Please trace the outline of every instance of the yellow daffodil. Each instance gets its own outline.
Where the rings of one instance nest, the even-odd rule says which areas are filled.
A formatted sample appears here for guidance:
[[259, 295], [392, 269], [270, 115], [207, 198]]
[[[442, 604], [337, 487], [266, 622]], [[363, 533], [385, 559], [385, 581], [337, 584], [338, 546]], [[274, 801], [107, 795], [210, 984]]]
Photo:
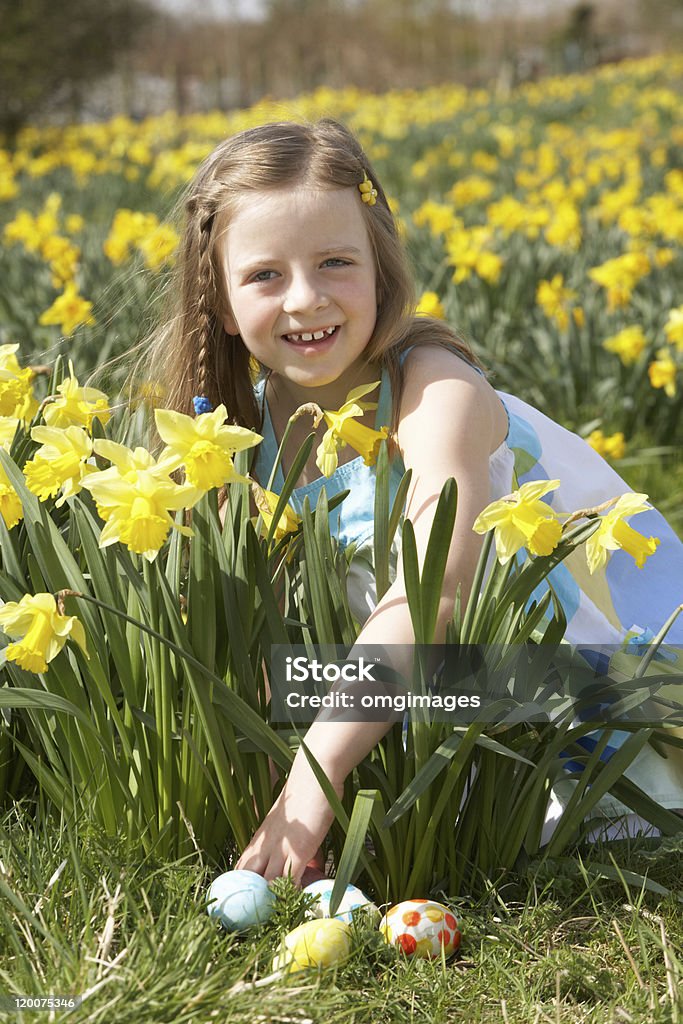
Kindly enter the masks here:
[[465, 280], [473, 273], [492, 284], [497, 284], [504, 263], [499, 255], [488, 248], [493, 233], [488, 227], [476, 226], [472, 228], [463, 229], [459, 228], [448, 232], [446, 239], [446, 245], [449, 262], [456, 268], [453, 274], [453, 282], [459, 283]]
[[653, 261], [658, 268], [663, 268], [668, 266], [676, 258], [676, 251], [670, 248], [658, 248], [654, 250]]
[[141, 405], [145, 406], [150, 412], [162, 403], [167, 392], [158, 382], [148, 380], [140, 383], [131, 401], [132, 408], [136, 409]]
[[0, 514], [3, 518], [7, 529], [13, 528], [23, 517], [23, 507], [20, 499], [9, 480], [3, 467], [0, 465]]
[[342, 407], [336, 411], [323, 411], [324, 418], [329, 428], [326, 432], [316, 452], [316, 464], [325, 477], [330, 477], [335, 471], [338, 464], [338, 450], [347, 443], [363, 457], [366, 465], [371, 466], [376, 460], [380, 444], [388, 435], [387, 427], [383, 427], [378, 431], [356, 422], [355, 417], [362, 416], [365, 411], [377, 408], [377, 404], [357, 401], [363, 396], [375, 390], [379, 385], [380, 381], [361, 386], [349, 392]]
[[249, 374], [252, 384], [255, 384], [258, 380], [261, 374], [261, 366], [257, 359], [252, 355], [249, 359]]
[[21, 242], [28, 252], [38, 252], [43, 244], [58, 231], [59, 224], [57, 215], [59, 211], [59, 204], [54, 202], [54, 198], [61, 199], [56, 193], [52, 193], [47, 198], [42, 210], [38, 215], [34, 216], [27, 210], [20, 209], [13, 220], [6, 224], [3, 233], [4, 240], [9, 243]]
[[44, 241], [40, 248], [40, 254], [50, 265], [53, 275], [53, 283], [56, 287], [60, 287], [74, 277], [80, 257], [80, 249], [72, 244], [69, 239], [59, 235], [53, 235]]
[[608, 309], [612, 310], [627, 305], [630, 300], [632, 292], [640, 279], [649, 273], [651, 268], [649, 259], [644, 252], [630, 252], [609, 260], [599, 266], [592, 268], [588, 272], [590, 278], [606, 289]]
[[474, 263], [474, 271], [481, 279], [491, 284], [497, 284], [503, 267], [503, 260], [501, 256], [489, 250], [482, 250], [478, 253]]
[[57, 387], [59, 397], [45, 406], [43, 416], [49, 427], [65, 428], [72, 425], [83, 427], [89, 431], [92, 426], [92, 421], [96, 416], [104, 426], [111, 416], [107, 397], [103, 392], [97, 389], [80, 385], [74, 373], [73, 366], [70, 360], [69, 365], [70, 376]]
[[634, 325], [626, 328], [604, 340], [602, 346], [608, 351], [618, 355], [623, 365], [628, 366], [636, 362], [648, 342], [640, 325]]
[[650, 382], [653, 388], [663, 388], [669, 398], [674, 398], [677, 392], [676, 383], [677, 367], [676, 363], [673, 359], [670, 351], [666, 348], [661, 348], [656, 353], [657, 359], [649, 364], [648, 371]]
[[26, 594], [19, 602], [9, 602], [0, 607], [0, 627], [8, 636], [19, 639], [5, 648], [6, 660], [15, 662], [24, 670], [35, 673], [45, 673], [49, 662], [53, 660], [62, 649], [70, 635], [77, 643], [88, 658], [85, 633], [82, 623], [76, 616], [67, 616], [58, 613], [56, 600], [52, 594], [40, 593], [35, 595]]
[[475, 532], [482, 534], [494, 528], [497, 558], [504, 565], [524, 546], [533, 555], [549, 555], [557, 545], [560, 539], [562, 527], [554, 511], [547, 503], [540, 500], [542, 496], [557, 488], [560, 484], [560, 480], [545, 480], [525, 483], [511, 494], [490, 504], [479, 514], [473, 526]]
[[683, 305], [669, 311], [667, 322], [664, 329], [667, 339], [671, 344], [675, 345], [678, 350], [683, 353]]
[[432, 200], [427, 200], [413, 212], [412, 220], [416, 227], [428, 227], [433, 235], [438, 237], [444, 234], [449, 230], [455, 230], [464, 227], [464, 223], [456, 216], [453, 206], [437, 203]]
[[167, 446], [160, 457], [174, 470], [183, 464], [188, 482], [205, 491], [233, 482], [247, 483], [247, 479], [236, 472], [232, 459], [236, 452], [253, 447], [262, 441], [262, 436], [246, 428], [225, 423], [227, 412], [223, 404], [215, 410], [192, 417], [167, 409], [156, 409], [155, 414], [156, 425], [160, 436]]
[[148, 267], [155, 270], [172, 260], [173, 255], [179, 241], [179, 236], [170, 225], [160, 224], [155, 214], [120, 208], [116, 213], [108, 236], [103, 245], [105, 254], [115, 266], [123, 263], [131, 254], [132, 249], [136, 248], [141, 252]]
[[102, 548], [119, 541], [149, 561], [153, 561], [171, 529], [176, 529], [185, 536], [192, 536], [191, 530], [174, 522], [168, 512], [192, 507], [204, 492], [190, 484], [178, 485], [168, 477], [169, 464], [162, 462], [158, 463], [146, 449], [139, 447], [133, 451], [120, 444], [99, 438], [93, 443], [94, 451], [115, 463], [109, 469], [91, 474], [81, 482], [90, 491], [105, 522], [98, 545]]
[[149, 234], [138, 242], [138, 247], [143, 255], [146, 265], [149, 269], [156, 270], [165, 264], [172, 262], [180, 238], [176, 231], [168, 225], [160, 224]]
[[71, 280], [65, 284], [63, 293], [57, 297], [51, 306], [40, 315], [39, 320], [40, 325], [59, 325], [66, 336], [72, 335], [78, 326], [95, 324], [95, 320], [92, 314], [93, 303], [79, 295], [76, 283]]
[[21, 422], [19, 418], [8, 416], [0, 416], [0, 445], [5, 451], [9, 452], [11, 444], [16, 432], [17, 428]]
[[[279, 495], [264, 489], [252, 482], [252, 491], [255, 503], [263, 521], [265, 535], [269, 532], [277, 505], [279, 501]], [[274, 541], [278, 541], [288, 534], [296, 531], [302, 520], [288, 503], [282, 513], [275, 529], [273, 537]]]
[[450, 199], [457, 208], [461, 209], [466, 206], [478, 203], [488, 198], [494, 190], [494, 185], [490, 180], [477, 175], [470, 175], [456, 182], [454, 186], [446, 194], [446, 198]]
[[536, 292], [536, 300], [547, 317], [554, 320], [561, 330], [566, 330], [569, 322], [569, 305], [576, 297], [576, 291], [564, 287], [564, 278], [562, 274], [555, 274], [551, 280], [543, 280], [539, 282]]
[[64, 223], [66, 231], [70, 234], [77, 234], [81, 232], [85, 225], [85, 221], [82, 215], [78, 214], [71, 214], [66, 216]]
[[31, 438], [41, 444], [34, 457], [25, 464], [24, 472], [28, 489], [43, 501], [61, 491], [61, 495], [56, 503], [56, 507], [61, 507], [65, 500], [80, 491], [83, 479], [87, 475], [96, 472], [95, 467], [88, 465], [86, 461], [92, 454], [92, 440], [83, 428], [72, 426], [62, 429], [37, 426], [31, 432]]
[[19, 349], [19, 344], [5, 344], [0, 346], [0, 369], [7, 371], [14, 374], [18, 373], [21, 369], [15, 354]]
[[609, 457], [615, 459], [622, 459], [625, 453], [625, 441], [623, 432], [617, 432], [606, 437], [601, 430], [595, 429], [586, 439], [587, 443], [600, 455]]
[[619, 498], [615, 506], [602, 517], [600, 528], [586, 541], [586, 551], [589, 569], [591, 574], [603, 567], [607, 561], [607, 551], [612, 550], [623, 549], [634, 558], [638, 567], [642, 568], [647, 558], [654, 553], [660, 541], [653, 537], [647, 538], [633, 529], [624, 521], [626, 517], [648, 510], [651, 506], [647, 504], [647, 494], [637, 493], [627, 493]]
[[12, 417], [26, 421], [32, 419], [38, 408], [38, 403], [34, 396], [32, 382], [35, 373], [29, 368], [21, 368], [15, 354], [19, 348], [19, 344], [0, 345], [0, 416]]
[[443, 306], [436, 292], [428, 291], [423, 293], [416, 308], [416, 315], [423, 315], [440, 319], [444, 318], [445, 314]]
[[554, 214], [545, 230], [545, 236], [547, 241], [554, 246], [577, 249], [581, 243], [582, 238], [580, 213], [572, 200], [563, 200], [556, 206]]

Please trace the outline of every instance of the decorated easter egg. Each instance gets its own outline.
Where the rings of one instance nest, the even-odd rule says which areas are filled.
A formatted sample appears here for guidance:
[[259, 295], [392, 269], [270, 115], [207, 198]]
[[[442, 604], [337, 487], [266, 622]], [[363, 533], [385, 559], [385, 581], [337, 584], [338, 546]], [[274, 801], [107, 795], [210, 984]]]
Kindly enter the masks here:
[[306, 922], [289, 932], [283, 939], [281, 950], [275, 957], [273, 963], [274, 972], [286, 967], [291, 971], [299, 971], [309, 967], [326, 967], [345, 959], [350, 954], [352, 933], [349, 925], [335, 917]]
[[[330, 918], [330, 904], [335, 880], [323, 879], [312, 883], [304, 888], [303, 892], [316, 897], [316, 900], [307, 911], [307, 916], [313, 918]], [[379, 914], [375, 906], [360, 889], [350, 883], [346, 888], [336, 913], [334, 917], [348, 923], [352, 921], [354, 912], [364, 907]]]
[[398, 946], [408, 955], [426, 958], [440, 957], [443, 950], [447, 957], [460, 947], [461, 936], [457, 920], [451, 911], [440, 903], [425, 899], [414, 899], [401, 902], [390, 909], [381, 920], [379, 928], [388, 943]]
[[274, 898], [267, 881], [260, 875], [248, 870], [232, 870], [219, 875], [211, 884], [208, 896], [210, 902], [207, 908], [209, 915], [219, 921], [226, 930], [233, 932], [240, 932], [258, 924], [266, 922], [273, 912]]

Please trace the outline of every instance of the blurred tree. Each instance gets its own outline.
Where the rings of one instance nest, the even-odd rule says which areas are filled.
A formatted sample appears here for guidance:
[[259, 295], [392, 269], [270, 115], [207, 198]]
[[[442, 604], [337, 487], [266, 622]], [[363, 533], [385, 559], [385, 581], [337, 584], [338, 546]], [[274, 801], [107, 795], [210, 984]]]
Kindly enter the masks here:
[[278, 55], [285, 63], [285, 72], [296, 91], [313, 89], [325, 82], [330, 48], [329, 27], [333, 8], [343, 6], [336, 0], [267, 0], [267, 35], [277, 43], [278, 38], [286, 44]]
[[77, 105], [81, 90], [89, 82], [113, 69], [118, 55], [134, 44], [137, 32], [155, 16], [145, 0], [45, 0], [0, 0], [0, 130], [10, 145], [23, 124], [44, 110]]

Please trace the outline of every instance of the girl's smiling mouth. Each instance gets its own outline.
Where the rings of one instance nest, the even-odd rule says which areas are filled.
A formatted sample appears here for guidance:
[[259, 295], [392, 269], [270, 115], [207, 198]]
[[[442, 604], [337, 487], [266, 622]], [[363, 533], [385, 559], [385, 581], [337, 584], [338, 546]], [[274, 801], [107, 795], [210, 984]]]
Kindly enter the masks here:
[[331, 341], [336, 335], [339, 329], [339, 325], [337, 325], [308, 332], [284, 334], [281, 336], [287, 343], [299, 346], [310, 346], [315, 347], [322, 346]]

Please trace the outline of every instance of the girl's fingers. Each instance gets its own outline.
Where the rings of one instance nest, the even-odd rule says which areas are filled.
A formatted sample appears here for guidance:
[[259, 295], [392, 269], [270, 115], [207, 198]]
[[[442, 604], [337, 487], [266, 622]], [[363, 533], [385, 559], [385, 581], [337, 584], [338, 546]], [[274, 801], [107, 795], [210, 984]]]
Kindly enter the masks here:
[[239, 870], [250, 870], [259, 874], [263, 874], [263, 869], [267, 866], [268, 860], [261, 852], [252, 848], [253, 840], [251, 845], [245, 850], [236, 863], [235, 868]]

